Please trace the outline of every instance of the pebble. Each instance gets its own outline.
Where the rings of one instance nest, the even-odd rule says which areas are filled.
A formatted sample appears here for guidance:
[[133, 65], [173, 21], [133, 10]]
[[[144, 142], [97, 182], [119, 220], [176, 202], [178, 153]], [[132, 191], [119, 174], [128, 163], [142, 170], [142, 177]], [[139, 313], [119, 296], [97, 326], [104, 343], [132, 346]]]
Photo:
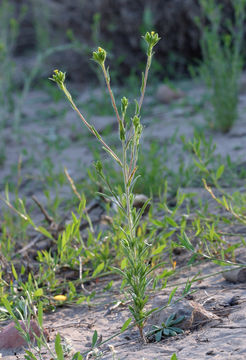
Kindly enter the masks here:
[[170, 103], [183, 97], [184, 97], [184, 93], [179, 89], [175, 90], [171, 89], [171, 88], [164, 84], [161, 84], [157, 89], [156, 96], [157, 100], [162, 103], [166, 104], [170, 104]]

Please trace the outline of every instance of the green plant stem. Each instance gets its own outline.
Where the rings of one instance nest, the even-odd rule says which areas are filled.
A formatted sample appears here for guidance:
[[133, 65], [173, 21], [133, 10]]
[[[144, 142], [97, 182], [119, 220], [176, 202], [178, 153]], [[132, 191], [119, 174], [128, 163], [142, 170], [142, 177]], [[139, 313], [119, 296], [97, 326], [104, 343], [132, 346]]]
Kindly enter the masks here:
[[88, 129], [102, 144], [122, 168], [122, 163], [118, 156], [114, 153], [114, 152], [104, 141], [95, 131], [94, 129], [86, 120], [77, 107], [74, 102], [71, 95], [64, 84], [62, 84], [61, 87], [62, 90], [65, 94], [72, 107], [76, 112]]
[[[123, 163], [122, 170], [123, 174], [125, 195], [126, 199], [127, 217], [127, 224], [129, 236], [129, 242], [131, 242], [127, 245], [129, 252], [134, 260], [134, 264], [137, 264], [139, 260], [138, 257], [139, 257], [138, 248], [135, 243], [136, 231], [135, 227], [133, 224], [132, 212], [132, 208], [130, 195], [130, 185], [134, 178], [134, 174], [131, 180], [129, 180], [132, 164], [134, 163], [133, 169], [135, 168], [137, 160], [137, 139], [135, 133], [133, 136], [133, 149], [131, 155], [130, 164], [128, 168], [127, 155], [127, 147], [125, 139], [122, 141], [123, 159]], [[144, 83], [142, 89], [141, 97], [139, 103], [139, 113], [141, 108], [143, 101], [145, 93], [148, 76], [149, 69], [151, 64], [151, 55], [148, 56], [145, 72]], [[145, 343], [145, 337], [143, 331], [143, 322], [142, 315], [143, 307], [141, 306], [137, 309], [135, 309], [136, 313], [135, 319], [140, 318], [141, 321], [137, 324], [139, 332], [141, 338]], [[141, 280], [137, 279], [132, 281], [136, 287], [140, 287]], [[110, 83], [106, 80], [106, 81], [110, 90]], [[141, 295], [136, 294], [137, 297]], [[137, 291], [133, 289], [133, 292]], [[130, 286], [133, 287], [133, 285]]]
[[129, 231], [131, 240], [132, 240], [134, 236], [133, 229], [133, 224], [131, 211], [130, 198], [128, 182], [128, 175], [127, 156], [127, 151], [124, 142], [122, 142], [123, 152], [123, 169], [122, 167], [124, 182], [125, 193], [126, 199], [127, 211], [127, 215]]
[[117, 118], [118, 123], [119, 125], [121, 121], [117, 107], [113, 93], [113, 92], [110, 85], [109, 75], [107, 73], [104, 63], [103, 63], [101, 67], [103, 67], [102, 68], [106, 83], [108, 89], [112, 104], [114, 110]]
[[145, 94], [146, 88], [148, 77], [149, 70], [151, 65], [152, 55], [153, 54], [149, 55], [148, 54], [147, 62], [145, 70], [144, 81], [143, 87], [141, 92], [141, 96], [139, 102], [139, 111], [140, 113], [141, 109], [143, 102]]

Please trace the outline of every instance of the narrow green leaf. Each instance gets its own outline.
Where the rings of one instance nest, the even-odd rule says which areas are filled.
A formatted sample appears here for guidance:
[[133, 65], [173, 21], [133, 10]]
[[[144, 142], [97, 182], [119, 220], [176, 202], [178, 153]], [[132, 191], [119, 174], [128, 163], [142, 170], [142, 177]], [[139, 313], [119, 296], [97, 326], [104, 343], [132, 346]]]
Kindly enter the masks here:
[[223, 195], [222, 199], [222, 203], [226, 209], [227, 210], [229, 211], [230, 208], [226, 199], [224, 195]]
[[212, 262], [220, 266], [228, 266], [229, 265], [228, 262], [221, 260], [212, 260]]
[[162, 330], [158, 331], [155, 335], [155, 341], [158, 342], [161, 340], [162, 336]]
[[98, 334], [96, 330], [95, 330], [93, 334], [92, 340], [92, 344], [91, 347], [94, 348], [97, 342], [98, 336]]
[[55, 343], [55, 349], [57, 357], [57, 360], [64, 360], [64, 356], [62, 347], [61, 342], [61, 338], [59, 332], [56, 336]]
[[178, 334], [172, 329], [174, 328], [170, 329], [169, 328], [169, 332], [170, 336], [175, 336]]
[[80, 304], [84, 302], [86, 300], [86, 296], [83, 296], [79, 298], [76, 302], [76, 304]]
[[162, 250], [168, 245], [165, 244], [163, 245], [158, 246], [155, 250], [152, 251], [152, 254], [153, 256], [158, 254], [162, 252]]
[[12, 317], [15, 319], [16, 318], [13, 312], [10, 304], [6, 297], [2, 297], [1, 300], [4, 306]]
[[121, 333], [125, 331], [131, 322], [132, 320], [132, 318], [128, 318], [130, 319], [126, 320], [122, 327], [120, 331]]
[[12, 272], [14, 277], [17, 282], [18, 280], [18, 276], [14, 266], [14, 264], [12, 264]]
[[91, 129], [94, 133], [95, 136], [100, 140], [101, 140], [101, 136], [100, 135], [96, 129], [93, 125], [91, 125]]
[[137, 175], [133, 180], [131, 183], [130, 188], [129, 186], [129, 191], [131, 191], [132, 192], [135, 185], [138, 180], [141, 176], [142, 175]]
[[39, 302], [38, 307], [38, 323], [40, 327], [41, 329], [43, 325], [43, 306], [42, 302]]
[[124, 278], [125, 277], [125, 273], [121, 270], [119, 268], [113, 267], [112, 266], [112, 270], [116, 273], [123, 277]]
[[168, 217], [166, 216], [165, 218], [168, 223], [172, 226], [178, 228], [178, 224], [170, 217]]
[[151, 219], [151, 223], [152, 223], [157, 226], [160, 227], [164, 227], [164, 223], [157, 219]]
[[119, 158], [118, 158], [116, 154], [114, 154], [114, 153], [110, 148], [110, 150], [104, 146], [102, 148], [109, 154], [113, 157], [116, 162], [122, 167], [122, 165]]
[[191, 257], [187, 264], [188, 265], [192, 265], [194, 263], [198, 256], [198, 254], [194, 253]]
[[170, 330], [168, 329], [164, 329], [163, 332], [164, 335], [169, 336], [170, 334]]
[[179, 287], [175, 287], [171, 292], [169, 296], [168, 302], [168, 306], [170, 304], [172, 299], [176, 292], [178, 288]]
[[94, 271], [92, 275], [92, 277], [94, 277], [100, 273], [104, 268], [104, 262], [103, 262], [101, 263], [100, 263]]
[[179, 323], [183, 321], [185, 317], [183, 314], [182, 316], [181, 316], [176, 319], [172, 321], [172, 325], [178, 324]]
[[25, 351], [27, 355], [25, 355], [25, 359], [28, 360], [37, 360], [37, 358], [31, 351], [27, 350], [25, 350]]
[[174, 313], [172, 314], [168, 317], [168, 318], [165, 323], [166, 327], [169, 327], [172, 323], [175, 316], [175, 313]]
[[49, 238], [49, 239], [53, 239], [53, 238], [49, 231], [43, 227], [42, 226], [38, 226], [37, 229], [37, 230], [45, 236]]
[[[152, 267], [146, 272], [146, 276], [147, 276], [154, 271], [159, 268], [166, 264], [166, 262], [162, 262]], [[173, 272], [174, 271], [171, 271], [171, 275]]]
[[83, 360], [83, 357], [81, 353], [79, 352], [78, 352], [74, 354], [72, 360]]
[[179, 236], [178, 234], [178, 237], [182, 245], [188, 250], [194, 252], [194, 248], [185, 232], [184, 231], [183, 236]]
[[136, 99], [134, 100], [135, 104], [135, 115], [139, 115], [139, 105]]
[[217, 170], [216, 173], [216, 180], [218, 180], [222, 175], [224, 171], [225, 166], [224, 165], [223, 163]]
[[159, 309], [158, 307], [156, 308], [154, 308], [150, 310], [145, 313], [146, 317], [147, 317], [152, 313]]
[[200, 163], [195, 160], [194, 161], [195, 165], [203, 172], [207, 173], [208, 170], [207, 170], [205, 166], [204, 166]]
[[185, 332], [183, 330], [177, 327], [173, 327], [172, 325], [172, 330], [175, 331], [176, 334], [182, 334]]
[[139, 211], [136, 219], [134, 223], [133, 228], [136, 228], [146, 208], [150, 202], [150, 199], [148, 199], [144, 204], [140, 210]]

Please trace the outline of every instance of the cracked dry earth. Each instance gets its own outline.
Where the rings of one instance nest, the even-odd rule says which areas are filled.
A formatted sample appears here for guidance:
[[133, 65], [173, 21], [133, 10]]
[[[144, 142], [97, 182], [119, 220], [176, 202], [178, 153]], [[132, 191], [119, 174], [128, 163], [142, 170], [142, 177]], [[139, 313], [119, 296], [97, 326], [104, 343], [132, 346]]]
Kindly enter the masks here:
[[[197, 291], [185, 301], [194, 301], [215, 316], [210, 319], [193, 324], [181, 335], [163, 340], [158, 343], [153, 342], [144, 344], [140, 342], [137, 330], [134, 328], [123, 333], [100, 347], [101, 359], [109, 360], [113, 359], [148, 360], [170, 359], [174, 352], [179, 360], [216, 359], [246, 359], [246, 283], [230, 283], [220, 274], [211, 277], [207, 276], [221, 269], [214, 264], [204, 263], [197, 267], [190, 266], [168, 281], [168, 287], [154, 294], [150, 293], [150, 307], [153, 307], [156, 300], [161, 304], [165, 304], [173, 287], [180, 283], [176, 296], [180, 295], [186, 281], [199, 272], [202, 279], [194, 283], [192, 288]], [[19, 156], [22, 152], [22, 183], [20, 187], [20, 196], [27, 196], [27, 204], [31, 204], [30, 196], [34, 194], [44, 205], [47, 200], [43, 194], [46, 170], [44, 164], [48, 156], [53, 164], [47, 171], [60, 172], [65, 165], [74, 179], [78, 181], [83, 178], [82, 169], [90, 165], [93, 159], [89, 147], [85, 143], [85, 137], [74, 140], [74, 134], [85, 130], [80, 128], [80, 123], [71, 110], [67, 110], [67, 103], [55, 104], [59, 111], [66, 110], [62, 121], [57, 117], [42, 120], [42, 110], [54, 106], [46, 94], [41, 92], [32, 92], [29, 97], [22, 129], [22, 135], [18, 142], [12, 137], [10, 129], [5, 130], [7, 151], [5, 164], [1, 169], [1, 180], [0, 189], [3, 195], [3, 187], [6, 180], [16, 181], [16, 173], [10, 171], [18, 162]], [[71, 345], [71, 352], [78, 351], [84, 352], [89, 349], [93, 333], [96, 329], [103, 341], [118, 332], [129, 316], [124, 296], [119, 292], [120, 280], [114, 277], [114, 284], [109, 292], [103, 292], [103, 288], [114, 276], [110, 276], [88, 284], [87, 290], [91, 291], [96, 290], [96, 295], [90, 305], [84, 304], [60, 307], [55, 313], [45, 314], [44, 325], [50, 333], [51, 348], [54, 344], [54, 338], [57, 331], [61, 334], [63, 341]], [[178, 154], [183, 151], [179, 136], [185, 134], [188, 140], [193, 136], [194, 124], [203, 124], [203, 116], [199, 113], [192, 114], [192, 106], [188, 104], [184, 106], [169, 106], [156, 103], [150, 95], [145, 101], [151, 105], [151, 113], [144, 118], [145, 126], [143, 143], [147, 144], [152, 138], [164, 144], [176, 131], [176, 142], [169, 147], [169, 166], [177, 166]], [[245, 121], [246, 94], [240, 93], [239, 119], [231, 131], [227, 135], [214, 134], [213, 139], [217, 147], [215, 151], [225, 157], [229, 153], [232, 160], [245, 161], [246, 136]], [[196, 193], [196, 197], [208, 200], [210, 212], [218, 211], [213, 200], [202, 188], [184, 190]], [[25, 358], [23, 349], [16, 350], [0, 350], [2, 358], [12, 360]], [[113, 123], [112, 116], [98, 117], [92, 119], [95, 125], [103, 128]], [[65, 204], [71, 193], [69, 186], [62, 184], [56, 187]], [[188, 97], [194, 99], [202, 94], [203, 89], [190, 86], [185, 92]], [[177, 266], [190, 256], [185, 250], [176, 256]], [[240, 253], [239, 259], [245, 262], [246, 252], [244, 248]], [[56, 148], [53, 143], [61, 139], [63, 146]], [[34, 210], [35, 221], [39, 221], [43, 218]], [[44, 352], [43, 359], [49, 359], [48, 355]], [[246, 229], [242, 228], [240, 233], [245, 233]], [[85, 94], [79, 101], [83, 103]], [[69, 146], [65, 146], [67, 140], [69, 140]], [[119, 300], [119, 306], [113, 306]], [[206, 137], [211, 135], [207, 130]], [[0, 324], [0, 328], [6, 324]]]

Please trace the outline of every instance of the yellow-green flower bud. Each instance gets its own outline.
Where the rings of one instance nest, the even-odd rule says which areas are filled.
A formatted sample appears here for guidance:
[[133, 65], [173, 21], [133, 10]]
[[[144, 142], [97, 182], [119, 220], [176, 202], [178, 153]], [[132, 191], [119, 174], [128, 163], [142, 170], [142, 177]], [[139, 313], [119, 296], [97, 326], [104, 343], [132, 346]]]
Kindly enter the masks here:
[[54, 75], [53, 73], [52, 78], [48, 78], [51, 80], [57, 83], [57, 85], [62, 86], [64, 84], [66, 76], [66, 73], [63, 73], [63, 72], [56, 69], [55, 71], [54, 69]]
[[150, 56], [152, 52], [153, 47], [158, 43], [161, 38], [158, 35], [158, 33], [156, 33], [153, 31], [149, 32], [146, 32], [145, 36], [143, 37], [147, 44], [148, 44], [147, 55]]
[[97, 172], [101, 175], [102, 175], [103, 168], [102, 165], [101, 161], [97, 161], [97, 163], [96, 161], [94, 165], [95, 167]]
[[140, 118], [136, 115], [135, 115], [132, 120], [135, 130], [139, 127], [140, 123]]
[[98, 64], [102, 66], [104, 64], [106, 57], [106, 51], [100, 47], [98, 47], [98, 50], [94, 52], [93, 53], [93, 60], [97, 62]]
[[124, 96], [121, 100], [121, 111], [124, 119], [128, 105], [128, 99], [125, 97]]

